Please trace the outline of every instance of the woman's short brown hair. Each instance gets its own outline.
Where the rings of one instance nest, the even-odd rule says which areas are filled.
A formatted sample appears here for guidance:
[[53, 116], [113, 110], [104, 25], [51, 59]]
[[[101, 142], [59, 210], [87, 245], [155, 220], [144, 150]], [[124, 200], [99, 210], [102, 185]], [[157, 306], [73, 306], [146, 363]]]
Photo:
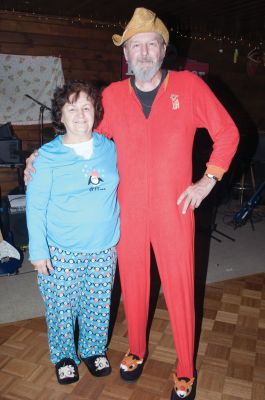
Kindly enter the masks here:
[[52, 101], [52, 111], [51, 109], [52, 120], [54, 127], [57, 132], [64, 133], [66, 132], [65, 126], [61, 121], [62, 113], [62, 109], [65, 104], [70, 102], [69, 97], [74, 94], [72, 101], [76, 102], [81, 92], [86, 93], [88, 98], [91, 100], [94, 107], [95, 112], [95, 116], [93, 128], [96, 128], [103, 116], [103, 109], [100, 90], [91, 82], [79, 81], [75, 80], [66, 82], [63, 87], [56, 87]]

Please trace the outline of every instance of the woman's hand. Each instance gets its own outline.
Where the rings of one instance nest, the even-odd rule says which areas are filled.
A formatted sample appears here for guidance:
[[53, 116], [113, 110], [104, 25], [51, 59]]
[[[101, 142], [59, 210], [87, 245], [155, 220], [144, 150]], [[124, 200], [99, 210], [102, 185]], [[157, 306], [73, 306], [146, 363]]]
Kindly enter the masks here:
[[24, 182], [26, 186], [27, 184], [32, 178], [31, 174], [36, 172], [33, 166], [33, 162], [38, 154], [38, 150], [34, 150], [34, 151], [26, 160], [26, 167], [24, 171]]
[[33, 265], [35, 270], [39, 271], [37, 272], [45, 275], [49, 275], [50, 274], [50, 270], [54, 269], [53, 268], [52, 263], [51, 265], [50, 259], [47, 259], [43, 260], [31, 261], [31, 262]]

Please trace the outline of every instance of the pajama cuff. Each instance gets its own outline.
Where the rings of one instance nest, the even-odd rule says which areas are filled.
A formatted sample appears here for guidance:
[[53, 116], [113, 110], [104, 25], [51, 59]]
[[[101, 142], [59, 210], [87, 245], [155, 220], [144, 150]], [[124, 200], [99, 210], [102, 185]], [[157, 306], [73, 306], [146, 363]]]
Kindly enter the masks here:
[[219, 181], [221, 180], [223, 176], [226, 171], [222, 168], [212, 165], [207, 165], [207, 170], [206, 168], [205, 174], [209, 174], [214, 175], [217, 179]]

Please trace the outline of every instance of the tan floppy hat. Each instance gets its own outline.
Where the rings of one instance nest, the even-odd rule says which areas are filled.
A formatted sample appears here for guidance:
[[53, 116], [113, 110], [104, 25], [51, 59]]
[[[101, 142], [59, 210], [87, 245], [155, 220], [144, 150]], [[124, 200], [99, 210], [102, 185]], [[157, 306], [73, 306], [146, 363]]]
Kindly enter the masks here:
[[152, 32], [160, 34], [163, 38], [166, 45], [168, 44], [169, 40], [169, 33], [166, 27], [162, 21], [157, 17], [155, 13], [145, 8], [136, 8], [134, 12], [133, 16], [127, 25], [122, 35], [114, 34], [112, 38], [114, 45], [119, 46], [123, 44], [127, 40], [136, 34], [148, 32]]

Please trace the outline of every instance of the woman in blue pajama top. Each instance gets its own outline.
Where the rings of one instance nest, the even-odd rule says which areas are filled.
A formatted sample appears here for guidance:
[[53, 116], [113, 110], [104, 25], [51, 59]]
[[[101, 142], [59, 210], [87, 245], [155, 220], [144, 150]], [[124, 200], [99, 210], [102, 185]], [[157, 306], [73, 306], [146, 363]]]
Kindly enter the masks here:
[[45, 303], [51, 361], [55, 364], [56, 375], [59, 383], [66, 384], [79, 380], [77, 365], [81, 362], [75, 350], [74, 335], [76, 319], [79, 325], [79, 339], [78, 346], [80, 357], [94, 376], [104, 376], [110, 373], [111, 369], [106, 353], [111, 293], [116, 264], [116, 253], [115, 246], [119, 239], [119, 206], [117, 200], [117, 188], [119, 180], [116, 163], [116, 151], [114, 143], [93, 130], [101, 118], [102, 114], [101, 98], [96, 88], [90, 84], [76, 81], [56, 89], [52, 104], [52, 113], [54, 122], [61, 123], [65, 131], [65, 135], [60, 135], [50, 142], [42, 146], [34, 163], [36, 170], [33, 180], [28, 183], [27, 192], [27, 222], [29, 234], [29, 247], [30, 259], [38, 273], [38, 284]]

